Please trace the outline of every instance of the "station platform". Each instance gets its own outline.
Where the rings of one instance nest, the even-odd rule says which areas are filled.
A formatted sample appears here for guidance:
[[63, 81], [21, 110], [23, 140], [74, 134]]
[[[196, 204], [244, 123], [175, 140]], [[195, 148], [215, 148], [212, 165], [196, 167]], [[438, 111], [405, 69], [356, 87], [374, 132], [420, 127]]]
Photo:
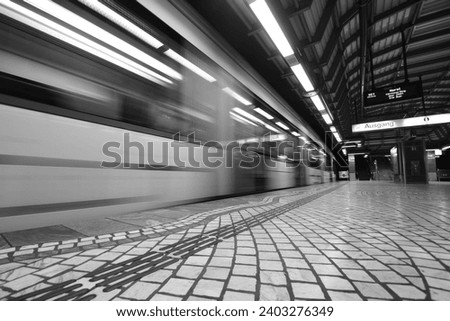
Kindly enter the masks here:
[[252, 300], [450, 300], [450, 184], [405, 185], [386, 182], [369, 182], [341, 182], [309, 186], [137, 213], [68, 225], [2, 234], [0, 247], [0, 300], [149, 300], [160, 301], [183, 300]]

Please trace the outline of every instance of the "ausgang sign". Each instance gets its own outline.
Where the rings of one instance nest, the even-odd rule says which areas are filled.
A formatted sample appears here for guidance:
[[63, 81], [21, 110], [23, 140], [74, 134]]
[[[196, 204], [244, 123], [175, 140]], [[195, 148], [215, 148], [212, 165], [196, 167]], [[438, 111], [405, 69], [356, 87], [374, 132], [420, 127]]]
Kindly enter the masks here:
[[367, 106], [389, 103], [404, 100], [421, 97], [422, 95], [422, 86], [421, 82], [413, 82], [407, 83], [408, 82], [400, 84], [394, 86], [386, 87], [379, 88], [372, 91], [365, 92], [364, 99], [364, 105]]
[[450, 123], [450, 113], [442, 114], [426, 116], [421, 116], [417, 117], [382, 121], [377, 122], [361, 123], [352, 125], [352, 132], [362, 132], [383, 130], [387, 130], [396, 128], [421, 126], [438, 124], [445, 123]]

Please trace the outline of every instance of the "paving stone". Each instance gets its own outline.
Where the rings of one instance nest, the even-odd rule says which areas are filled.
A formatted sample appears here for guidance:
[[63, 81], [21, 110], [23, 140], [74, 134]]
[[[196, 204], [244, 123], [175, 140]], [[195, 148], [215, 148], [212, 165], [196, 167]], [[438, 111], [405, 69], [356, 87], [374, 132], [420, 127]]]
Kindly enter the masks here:
[[329, 258], [340, 258], [344, 259], [345, 258], [349, 258], [344, 253], [340, 251], [330, 250], [322, 250], [323, 254]]
[[[126, 252], [129, 255], [144, 255], [149, 252], [149, 249], [144, 247], [136, 247], [131, 249]], [[115, 252], [119, 252], [119, 254], [125, 252], [123, 251], [113, 251]]]
[[324, 293], [323, 292], [319, 285], [315, 284], [300, 283], [294, 282], [292, 284], [292, 288], [294, 295], [296, 299], [305, 300], [321, 299], [325, 299]]
[[389, 288], [390, 288], [400, 297], [404, 299], [423, 300], [425, 299], [426, 295], [425, 293], [419, 290], [416, 287], [409, 285], [389, 284], [388, 283]]
[[220, 281], [211, 280], [207, 280], [201, 279], [195, 287], [193, 293], [193, 294], [198, 295], [207, 296], [217, 298], [219, 298], [221, 294], [222, 290], [224, 286], [224, 282]]
[[209, 259], [209, 257], [203, 256], [190, 256], [186, 261], [184, 264], [192, 265], [205, 266], [207, 262]]
[[356, 293], [343, 292], [337, 291], [328, 291], [329, 297], [330, 295], [331, 300], [336, 301], [360, 301], [363, 299]]
[[256, 267], [257, 266], [236, 264], [233, 269], [232, 273], [235, 275], [250, 276], [256, 276], [256, 271], [257, 271]]
[[300, 247], [300, 250], [302, 254], [307, 255], [305, 254], [321, 255], [320, 251], [316, 248], [312, 247]]
[[106, 252], [108, 253], [104, 253], [94, 258], [94, 260], [101, 261], [113, 261], [122, 255], [122, 253], [118, 252]]
[[283, 271], [283, 267], [281, 263], [282, 262], [276, 261], [261, 260], [260, 259], [259, 264], [260, 269], [264, 270], [279, 271]]
[[437, 269], [446, 269], [440, 263], [434, 260], [421, 259], [417, 258], [413, 258], [414, 263], [418, 266], [421, 267], [425, 267]]
[[340, 277], [330, 276], [320, 276], [320, 279], [326, 288], [332, 290], [354, 290], [353, 286], [352, 285], [349, 281], [345, 279]]
[[368, 298], [388, 299], [392, 299], [392, 297], [381, 285], [374, 283], [353, 282], [355, 283], [353, 283], [364, 296]]
[[368, 270], [390, 270], [387, 266], [377, 261], [373, 260], [359, 260], [358, 263], [363, 266]]
[[[44, 283], [40, 282], [42, 283], [36, 283], [36, 284], [25, 289], [20, 291], [14, 292], [12, 296], [11, 294], [11, 300], [15, 300], [15, 298], [37, 291], [41, 290], [45, 288], [47, 288], [52, 285], [50, 284]], [[2, 298], [1, 293], [2, 292], [0, 289], [0, 299]], [[4, 293], [8, 293], [9, 295], [9, 291]]]
[[260, 273], [260, 279], [261, 283], [277, 285], [286, 285], [287, 283], [286, 277], [284, 273], [282, 272], [261, 270]]
[[0, 274], [3, 274], [5, 272], [18, 268], [23, 266], [23, 264], [15, 262], [10, 262], [12, 263], [0, 264]]
[[310, 282], [316, 283], [317, 279], [314, 275], [310, 270], [298, 269], [287, 269], [288, 274], [291, 281]]
[[342, 268], [353, 269], [361, 269], [361, 267], [360, 265], [356, 263], [356, 261], [348, 259], [332, 259], [333, 262], [342, 269]]
[[391, 256], [374, 256], [374, 258], [385, 264], [390, 264], [388, 265], [397, 264], [402, 264], [403, 262], [402, 260], [395, 258]]
[[430, 277], [426, 277], [426, 280], [429, 286], [435, 288], [447, 290], [450, 290], [450, 280], [446, 280]]
[[217, 249], [214, 254], [214, 256], [221, 257], [233, 257], [234, 255], [234, 249]]
[[183, 265], [178, 271], [176, 275], [176, 276], [184, 278], [195, 279], [197, 279], [203, 270], [203, 267], [197, 266]]
[[172, 270], [168, 270], [162, 269], [145, 276], [142, 279], [141, 277], [141, 281], [157, 283], [162, 283], [173, 274], [173, 271]]
[[18, 278], [32, 273], [38, 270], [32, 268], [26, 267], [22, 267], [18, 268], [9, 270], [8, 271], [1, 274], [0, 275], [0, 280], [9, 281], [11, 281]]
[[215, 279], [219, 280], [223, 280], [227, 279], [230, 272], [230, 269], [226, 268], [212, 267], [207, 267], [205, 274], [202, 276], [205, 278]]
[[43, 281], [44, 280], [40, 277], [33, 275], [27, 275], [9, 282], [3, 284], [2, 287], [9, 289], [10, 289], [16, 292], [24, 289], [31, 286]]
[[450, 301], [450, 291], [447, 291], [439, 289], [432, 288], [430, 289], [431, 299], [433, 300], [446, 301]]
[[260, 296], [259, 300], [262, 301], [290, 301], [291, 299], [288, 291], [286, 287], [277, 286], [266, 284], [261, 284], [260, 291]]
[[238, 292], [227, 290], [224, 295], [223, 301], [253, 301], [255, 300], [255, 296], [254, 294]]
[[387, 283], [401, 283], [406, 284], [404, 283], [409, 283], [406, 279], [402, 277], [398, 274], [392, 271], [371, 271], [371, 272], [380, 282]]
[[235, 263], [237, 264], [241, 264], [256, 265], [256, 256], [244, 255], [236, 255], [235, 259]]
[[213, 257], [209, 263], [209, 266], [226, 267], [230, 267], [232, 264], [232, 258], [220, 257]]
[[317, 274], [322, 275], [330, 275], [341, 276], [342, 274], [336, 267], [330, 264], [312, 264], [314, 270]]
[[278, 253], [276, 252], [270, 252], [260, 251], [259, 254], [259, 259], [262, 260], [275, 260], [279, 261], [280, 259], [280, 257]]
[[92, 260], [80, 265], [73, 268], [76, 270], [77, 270], [89, 272], [93, 271], [98, 268], [104, 265], [106, 263], [102, 261], [96, 261]]
[[343, 269], [344, 274], [350, 279], [352, 280], [359, 281], [364, 281], [375, 282], [374, 280], [369, 274], [362, 270], [355, 270], [347, 269]]
[[404, 276], [418, 276], [419, 274], [416, 269], [411, 266], [405, 265], [389, 265], [390, 267], [391, 268], [396, 271], [400, 274]]
[[52, 277], [56, 275], [66, 271], [73, 268], [71, 267], [73, 266], [62, 265], [56, 264], [39, 271], [35, 272], [35, 274], [40, 276], [47, 277]]
[[254, 248], [244, 247], [238, 247], [237, 250], [237, 255], [254, 255], [256, 254], [256, 250]]
[[123, 293], [120, 296], [124, 298], [127, 298], [139, 300], [147, 300], [160, 286], [160, 284], [151, 283], [145, 282], [140, 282], [138, 281], [131, 286]]
[[329, 259], [322, 255], [305, 255], [306, 259], [311, 263], [327, 264], [331, 264], [331, 262]]
[[106, 249], [90, 249], [92, 250], [88, 250], [80, 253], [80, 255], [89, 256], [97, 256], [105, 252], [106, 251], [108, 250]]
[[295, 250], [280, 250], [280, 254], [282, 258], [301, 258], [303, 257], [301, 253], [299, 251]]
[[449, 280], [450, 278], [450, 272], [440, 269], [424, 268], [420, 267], [419, 269], [422, 273], [424, 275], [427, 277], [434, 277], [442, 279], [446, 279]]
[[182, 301], [183, 298], [182, 297], [170, 295], [157, 293], [151, 299], [151, 301]]
[[300, 268], [307, 269], [310, 267], [304, 259], [300, 259], [284, 258], [283, 260], [287, 267], [294, 268]]
[[250, 277], [235, 276], [231, 276], [227, 288], [240, 291], [244, 291], [253, 292], [255, 291], [256, 283], [256, 278]]
[[189, 290], [193, 284], [194, 282], [193, 280], [189, 280], [177, 278], [171, 278], [161, 289], [159, 292], [164, 293], [172, 294], [178, 296], [184, 296]]
[[90, 257], [78, 256], [76, 256], [62, 262], [61, 263], [61, 264], [70, 265], [80, 265], [85, 262], [91, 259]]
[[345, 251], [345, 254], [351, 258], [358, 261], [359, 260], [366, 259], [370, 259], [373, 258], [362, 251]]

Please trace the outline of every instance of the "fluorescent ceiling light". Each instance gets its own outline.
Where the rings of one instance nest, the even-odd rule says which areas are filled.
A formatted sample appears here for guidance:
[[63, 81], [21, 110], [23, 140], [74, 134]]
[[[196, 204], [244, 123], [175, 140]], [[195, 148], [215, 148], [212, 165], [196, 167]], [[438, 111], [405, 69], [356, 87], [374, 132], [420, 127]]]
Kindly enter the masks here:
[[159, 48], [163, 46], [163, 43], [162, 43], [142, 29], [131, 22], [108, 7], [98, 1], [94, 0], [77, 0], [87, 6], [121, 27], [145, 42], [155, 48]]
[[368, 154], [366, 154], [365, 153], [364, 158], [367, 158], [368, 156]]
[[267, 4], [264, 0], [257, 0], [250, 4], [250, 7], [274, 43], [275, 45], [283, 56], [283, 57], [287, 57], [294, 54], [293, 50], [284, 34], [276, 20]]
[[330, 126], [331, 133], [332, 132], [334, 132], [332, 133], [337, 132], [336, 127], [334, 126]]
[[310, 80], [301, 64], [296, 64], [298, 65], [291, 66], [291, 68], [294, 73], [294, 74], [300, 82], [303, 87], [305, 91], [309, 92], [314, 90], [314, 88]]
[[260, 108], [255, 108], [254, 111], [255, 111], [263, 116], [269, 120], [271, 120], [275, 118]]
[[343, 141], [342, 140], [340, 136], [339, 133], [335, 132], [333, 134], [337, 141], [339, 142]]
[[174, 60], [181, 64], [195, 73], [204, 79], [210, 82], [214, 82], [217, 80], [216, 79], [183, 57], [174, 51], [170, 49], [164, 52], [165, 54]]
[[326, 113], [323, 113], [321, 114], [323, 118], [328, 125], [331, 125], [332, 123], [331, 117]]
[[282, 128], [286, 130], [289, 130], [289, 127], [288, 127], [284, 124], [281, 122], [276, 122], [275, 124]]
[[242, 123], [244, 123], [249, 124], [254, 126], [258, 126], [258, 125], [239, 115], [231, 111], [230, 110], [230, 115], [236, 120]]
[[134, 58], [163, 73], [175, 79], [181, 80], [183, 78], [181, 74], [168, 66], [116, 36], [101, 28], [87, 20], [77, 15], [63, 7], [49, 0], [25, 0], [25, 1], [60, 20], [86, 33]]
[[440, 149], [443, 151], [444, 151], [448, 149], [450, 149], [450, 145], [446, 146], [445, 146]]
[[347, 151], [344, 147], [344, 149], [342, 149], [343, 154], [346, 155], [347, 155]]
[[325, 109], [325, 107], [319, 95], [314, 95], [316, 96], [312, 96], [311, 99], [313, 102], [318, 111], [324, 111]]
[[297, 137], [301, 136], [300, 135], [298, 132], [292, 131], [291, 134]]
[[275, 132], [279, 133], [281, 132], [272, 126], [268, 124], [264, 124], [265, 127], [270, 130]]
[[240, 108], [234, 106], [233, 111], [236, 113], [240, 114], [242, 116], [246, 117], [246, 118], [258, 123], [265, 125], [265, 123], [258, 118], [251, 114], [245, 111]]
[[252, 104], [252, 103], [241, 96], [229, 88], [227, 87], [226, 87], [222, 89], [222, 90], [243, 104], [247, 106], [253, 105]]
[[58, 39], [96, 56], [149, 80], [162, 85], [174, 83], [172, 81], [137, 63], [75, 32], [57, 23], [21, 6], [9, 1], [2, 1], [0, 11], [7, 16]]

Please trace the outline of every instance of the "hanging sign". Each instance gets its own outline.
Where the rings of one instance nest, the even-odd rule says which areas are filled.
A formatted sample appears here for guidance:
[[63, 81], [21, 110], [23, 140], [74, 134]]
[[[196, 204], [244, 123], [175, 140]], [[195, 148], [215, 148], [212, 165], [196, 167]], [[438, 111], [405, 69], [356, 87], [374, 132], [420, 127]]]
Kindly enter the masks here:
[[422, 96], [422, 86], [421, 82], [407, 82], [393, 86], [378, 88], [372, 91], [365, 92], [364, 97], [364, 106], [369, 106], [394, 102], [404, 100], [415, 98], [418, 98]]
[[373, 131], [386, 130], [405, 127], [410, 127], [430, 125], [446, 123], [450, 123], [450, 113], [445, 114], [438, 114], [426, 116], [422, 116], [409, 118], [382, 121], [356, 124], [352, 125], [352, 132], [362, 132]]

